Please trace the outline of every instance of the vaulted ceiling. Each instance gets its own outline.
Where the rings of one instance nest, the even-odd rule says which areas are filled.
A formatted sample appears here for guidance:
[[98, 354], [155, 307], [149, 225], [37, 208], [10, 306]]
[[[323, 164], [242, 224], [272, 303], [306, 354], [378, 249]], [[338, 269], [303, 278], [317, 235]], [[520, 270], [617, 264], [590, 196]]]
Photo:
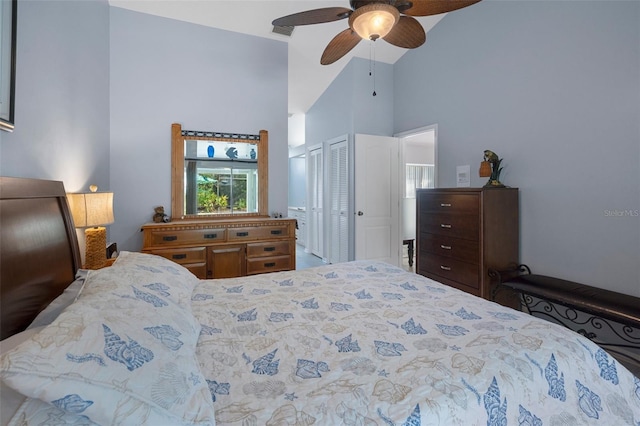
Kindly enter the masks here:
[[[336, 6], [349, 8], [349, 1], [345, 0], [335, 1], [297, 0], [109, 0], [110, 5], [131, 10], [246, 34], [278, 40], [288, 43], [288, 75], [289, 84], [288, 101], [289, 115], [305, 113], [331, 83], [353, 56], [369, 59], [372, 51], [371, 43], [376, 61], [393, 64], [408, 50], [393, 46], [382, 40], [375, 42], [361, 42], [347, 55], [332, 65], [324, 66], [320, 64], [320, 58], [326, 46], [336, 34], [349, 27], [346, 19], [329, 23], [296, 27], [290, 37], [274, 33], [271, 23], [276, 18], [294, 13], [311, 9]], [[433, 16], [417, 18], [427, 31], [435, 25], [445, 14]]]

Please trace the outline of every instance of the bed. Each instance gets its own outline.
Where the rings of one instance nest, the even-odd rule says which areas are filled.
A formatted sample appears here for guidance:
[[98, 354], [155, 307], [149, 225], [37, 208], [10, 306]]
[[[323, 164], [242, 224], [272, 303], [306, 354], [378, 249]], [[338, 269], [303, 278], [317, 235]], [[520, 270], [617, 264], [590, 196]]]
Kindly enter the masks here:
[[[64, 187], [58, 182], [2, 178], [0, 192], [0, 236], [2, 307], [1, 330], [2, 424], [23, 425], [49, 424], [250, 425], [506, 425], [638, 425], [640, 421], [640, 380], [588, 339], [559, 326], [470, 295], [388, 264], [372, 261], [357, 261], [300, 270], [221, 280], [199, 280], [181, 266], [157, 256], [123, 251], [111, 267], [78, 275], [77, 243], [64, 198]], [[39, 256], [50, 251], [49, 244], [55, 244], [57, 257], [44, 267]], [[34, 206], [48, 205], [47, 213], [33, 214]]]

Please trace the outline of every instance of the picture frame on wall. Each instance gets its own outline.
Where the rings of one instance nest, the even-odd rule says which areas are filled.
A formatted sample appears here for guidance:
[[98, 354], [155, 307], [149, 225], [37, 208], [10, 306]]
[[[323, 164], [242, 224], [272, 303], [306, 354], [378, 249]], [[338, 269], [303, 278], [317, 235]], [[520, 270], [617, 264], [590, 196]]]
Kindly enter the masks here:
[[13, 131], [14, 126], [15, 75], [16, 61], [16, 48], [17, 0], [2, 0], [0, 3], [0, 130], [9, 131]]

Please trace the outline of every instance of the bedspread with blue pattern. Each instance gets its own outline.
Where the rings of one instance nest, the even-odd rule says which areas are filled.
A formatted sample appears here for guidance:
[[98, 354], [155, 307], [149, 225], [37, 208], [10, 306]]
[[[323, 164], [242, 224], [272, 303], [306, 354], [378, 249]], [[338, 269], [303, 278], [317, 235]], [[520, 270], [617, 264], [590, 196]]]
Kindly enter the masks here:
[[217, 424], [426, 425], [640, 425], [640, 382], [603, 350], [582, 336], [556, 325], [476, 297], [384, 263], [358, 261], [303, 270], [224, 280], [205, 280], [198, 283], [192, 297], [192, 308], [202, 327], [196, 353], [214, 402]]

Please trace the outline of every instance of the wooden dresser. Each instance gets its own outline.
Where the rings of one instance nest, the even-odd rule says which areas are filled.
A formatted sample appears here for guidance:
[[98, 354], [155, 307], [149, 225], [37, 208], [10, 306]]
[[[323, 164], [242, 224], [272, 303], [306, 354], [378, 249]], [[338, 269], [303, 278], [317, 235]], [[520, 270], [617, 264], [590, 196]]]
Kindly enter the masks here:
[[189, 220], [166, 223], [152, 223], [142, 226], [143, 238], [143, 252], [159, 255], [179, 263], [200, 278], [226, 278], [295, 269], [295, 219], [275, 219], [263, 218], [252, 218], [209, 220]]
[[417, 252], [416, 269], [417, 273], [483, 298], [491, 300], [493, 283], [488, 275], [489, 268], [500, 270], [519, 264], [519, 205], [517, 188], [454, 188], [450, 189], [417, 189]]

